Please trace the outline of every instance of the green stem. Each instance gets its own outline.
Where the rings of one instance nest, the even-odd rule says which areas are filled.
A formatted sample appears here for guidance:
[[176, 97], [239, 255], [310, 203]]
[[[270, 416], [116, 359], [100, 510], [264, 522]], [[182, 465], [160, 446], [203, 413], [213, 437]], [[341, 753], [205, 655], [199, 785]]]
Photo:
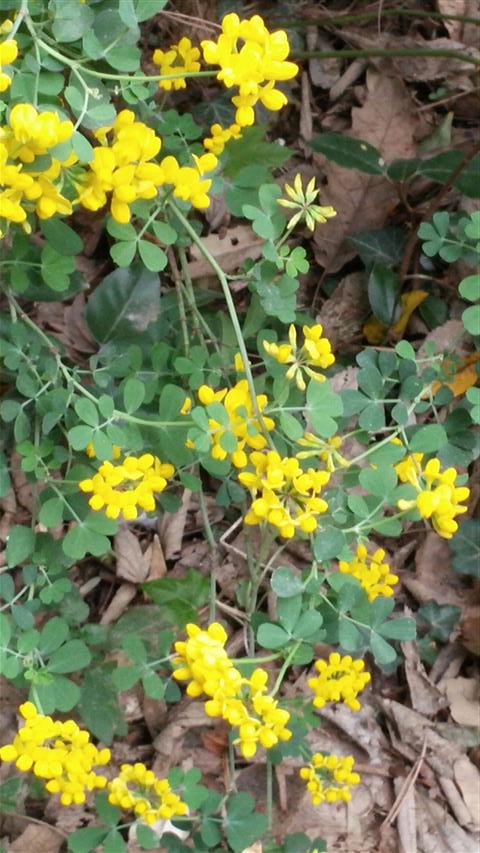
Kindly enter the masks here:
[[242, 359], [250, 393], [252, 405], [255, 415], [259, 422], [270, 446], [274, 450], [269, 433], [265, 426], [262, 415], [259, 409], [256, 397], [256, 392], [252, 373], [249, 364], [249, 360], [240, 324], [226, 275], [217, 261], [207, 248], [202, 240], [197, 234], [189, 222], [173, 201], [169, 199], [169, 204], [173, 212], [216, 274], [221, 285], [231, 321], [234, 329], [238, 347]]
[[291, 663], [297, 651], [300, 647], [302, 645], [302, 641], [300, 640], [293, 645], [279, 672], [273, 688], [270, 695], [274, 697], [280, 688], [284, 678], [285, 674]]
[[273, 766], [267, 754], [266, 767], [266, 805], [267, 827], [267, 831], [271, 833], [273, 822]]
[[216, 580], [218, 565], [218, 552], [217, 545], [210, 522], [204, 494], [202, 488], [198, 493], [200, 510], [202, 517], [206, 538], [208, 543], [211, 556], [210, 590], [209, 611], [209, 621], [214, 622], [216, 618]]
[[235, 666], [240, 666], [245, 665], [271, 662], [278, 659], [281, 655], [280, 653], [276, 653], [271, 655], [258, 657], [248, 657], [238, 658], [234, 660]]
[[314, 58], [324, 59], [343, 58], [364, 58], [369, 59], [375, 57], [442, 57], [460, 60], [471, 64], [475, 66], [480, 66], [480, 59], [474, 57], [462, 51], [442, 49], [431, 50], [415, 48], [392, 49], [371, 47], [367, 49], [350, 49], [305, 51], [297, 52], [292, 58], [300, 60]]

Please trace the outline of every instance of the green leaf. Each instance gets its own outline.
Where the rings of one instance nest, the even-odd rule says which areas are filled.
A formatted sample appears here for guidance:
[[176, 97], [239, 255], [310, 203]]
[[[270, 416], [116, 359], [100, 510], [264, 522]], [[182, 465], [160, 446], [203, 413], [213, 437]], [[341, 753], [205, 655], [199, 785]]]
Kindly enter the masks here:
[[378, 630], [381, 635], [390, 639], [405, 641], [415, 639], [416, 635], [416, 626], [414, 618], [404, 617], [400, 617], [386, 622], [379, 627]]
[[376, 469], [370, 468], [365, 468], [360, 471], [359, 478], [360, 485], [374, 496], [382, 497], [386, 500], [396, 487], [397, 483], [397, 475], [393, 468], [386, 468], [385, 467]]
[[400, 289], [400, 281], [397, 275], [392, 268], [381, 262], [376, 262], [373, 267], [368, 280], [368, 294], [370, 305], [374, 314], [378, 320], [386, 326], [390, 326], [395, 320], [395, 312], [398, 296]]
[[91, 661], [91, 655], [87, 647], [84, 642], [78, 639], [75, 639], [67, 642], [53, 653], [49, 659], [48, 666], [48, 671], [56, 673], [66, 673], [75, 672], [88, 666]]
[[31, 528], [21, 525], [15, 525], [11, 527], [8, 535], [5, 554], [6, 554], [7, 564], [9, 568], [13, 568], [23, 562], [33, 553], [35, 546], [35, 534]]
[[451, 634], [454, 628], [461, 616], [461, 608], [453, 605], [439, 605], [434, 599], [419, 608], [417, 613], [417, 617], [421, 624], [428, 625], [429, 633], [434, 639], [444, 643], [448, 642]]
[[263, 835], [267, 827], [267, 816], [253, 812], [255, 803], [254, 798], [248, 793], [241, 792], [230, 795], [227, 804], [227, 812], [225, 822], [225, 829], [228, 843], [235, 853], [239, 853]]
[[136, 17], [138, 22], [140, 23], [151, 18], [159, 12], [163, 10], [168, 0], [136, 0]]
[[361, 648], [363, 644], [363, 638], [361, 633], [355, 625], [355, 624], [345, 617], [341, 616], [338, 623], [338, 629], [339, 643], [346, 652], [355, 652]]
[[313, 137], [308, 143], [313, 149], [323, 154], [329, 160], [349, 169], [356, 169], [367, 174], [376, 175], [384, 174], [386, 170], [385, 164], [382, 160], [380, 151], [369, 143], [362, 140], [350, 137], [340, 133], [326, 132]]
[[87, 827], [75, 831], [68, 836], [68, 850], [72, 853], [91, 853], [105, 838], [108, 833], [107, 828]]
[[137, 244], [136, 240], [129, 241], [117, 242], [110, 247], [110, 254], [112, 258], [119, 267], [128, 267], [132, 262], [136, 254], [137, 248]]
[[82, 559], [89, 553], [95, 556], [102, 556], [110, 551], [110, 541], [105, 535], [99, 534], [82, 523], [74, 526], [70, 528], [62, 542], [62, 547], [66, 556], [70, 557], [74, 560]]
[[313, 543], [313, 552], [316, 559], [321, 563], [326, 562], [339, 556], [345, 544], [345, 535], [341, 529], [327, 525], [314, 534]]
[[93, 427], [97, 426], [99, 422], [98, 408], [91, 400], [85, 397], [75, 400], [74, 408], [81, 421], [90, 426]]
[[142, 678], [142, 686], [147, 696], [157, 700], [163, 699], [165, 694], [166, 684], [158, 675], [153, 672], [146, 672]]
[[480, 299], [480, 274], [476, 274], [468, 276], [461, 281], [459, 285], [459, 292], [463, 298], [469, 301], [474, 302]]
[[279, 598], [289, 598], [302, 593], [304, 588], [302, 580], [288, 567], [281, 566], [275, 569], [272, 575], [270, 583], [273, 590]]
[[39, 650], [46, 655], [50, 654], [60, 647], [68, 637], [70, 633], [68, 624], [65, 620], [59, 617], [54, 617], [45, 623], [41, 631], [38, 643]]
[[254, 164], [260, 164], [264, 167], [279, 167], [294, 153], [287, 146], [265, 139], [266, 127], [256, 124], [255, 126], [244, 128], [240, 139], [229, 142], [223, 155], [224, 173], [227, 178], [234, 178], [246, 167], [250, 167]]
[[141, 265], [136, 264], [128, 269], [119, 269], [105, 277], [89, 298], [86, 313], [87, 323], [95, 339], [101, 344], [112, 340], [127, 344], [152, 340], [154, 336], [154, 328], [160, 316], [160, 292], [158, 276], [147, 270]]
[[379, 634], [372, 630], [370, 637], [370, 648], [374, 656], [376, 663], [380, 666], [385, 666], [392, 663], [396, 658], [396, 652], [394, 648], [382, 638]]
[[139, 409], [143, 402], [145, 395], [145, 385], [141, 380], [132, 377], [127, 379], [123, 388], [123, 393], [124, 405], [127, 413], [132, 413]]
[[402, 340], [397, 343], [395, 347], [395, 351], [402, 359], [407, 360], [416, 361], [416, 354], [414, 349], [412, 345], [407, 340]]
[[92, 440], [93, 436], [92, 428], [86, 426], [78, 425], [68, 431], [68, 439], [71, 446], [74, 450], [84, 450], [89, 442]]
[[394, 226], [370, 231], [363, 231], [357, 232], [346, 239], [354, 246], [366, 268], [378, 263], [385, 266], [395, 267], [401, 260], [406, 240], [406, 235], [402, 228]]
[[409, 441], [408, 448], [410, 452], [417, 452], [430, 453], [436, 451], [445, 446], [448, 442], [448, 438], [444, 427], [439, 424], [431, 424], [419, 427]]
[[52, 290], [59, 292], [67, 290], [70, 284], [70, 275], [75, 271], [75, 263], [72, 257], [60, 254], [50, 245], [46, 243], [41, 252], [41, 274], [44, 281]]
[[112, 672], [112, 683], [118, 691], [123, 691], [130, 690], [137, 682], [140, 678], [142, 672], [141, 667], [135, 666], [130, 666], [126, 667], [119, 667]]
[[94, 801], [95, 801], [95, 809], [101, 821], [111, 827], [115, 827], [118, 823], [122, 814], [120, 808], [109, 803], [108, 800], [108, 796], [104, 791], [96, 794]]
[[166, 267], [168, 260], [166, 253], [159, 247], [147, 240], [140, 239], [138, 243], [139, 254], [144, 264], [150, 271], [157, 272], [161, 271]]
[[337, 424], [333, 417], [340, 416], [343, 412], [343, 404], [340, 396], [332, 391], [329, 381], [319, 382], [315, 380], [311, 380], [307, 389], [307, 408], [306, 413], [309, 418], [316, 433], [323, 438], [331, 437], [337, 430]]
[[259, 626], [257, 633], [257, 640], [260, 646], [267, 649], [274, 649], [281, 648], [289, 642], [290, 638], [288, 634], [280, 625], [276, 625], [272, 623], [264, 623]]
[[282, 598], [277, 601], [277, 610], [278, 620], [281, 626], [287, 633], [291, 635], [296, 624], [300, 616], [302, 609], [302, 594], [286, 598]]
[[467, 332], [473, 336], [477, 336], [480, 335], [480, 305], [472, 305], [465, 310], [462, 314], [462, 320]]
[[118, 704], [116, 691], [112, 681], [112, 670], [111, 666], [88, 668], [84, 674], [78, 709], [83, 722], [93, 735], [107, 745], [111, 744], [115, 735], [120, 737], [126, 734], [127, 728], [121, 709]]
[[55, 4], [55, 16], [52, 25], [52, 32], [55, 38], [59, 42], [68, 43], [77, 41], [91, 27], [94, 20], [94, 11], [86, 5], [79, 4], [74, 0], [58, 0]]
[[370, 365], [359, 370], [357, 378], [359, 387], [367, 396], [374, 400], [379, 400], [383, 398], [384, 394], [384, 378], [378, 369], [374, 365]]
[[476, 578], [480, 578], [480, 519], [467, 519], [460, 524], [458, 530], [452, 539], [448, 543], [453, 555], [452, 566], [456, 572], [471, 575]]
[[292, 632], [295, 639], [307, 640], [320, 629], [323, 622], [323, 618], [320, 612], [311, 609], [304, 612], [297, 621]]
[[49, 243], [57, 253], [61, 255], [72, 256], [81, 253], [83, 249], [83, 242], [81, 238], [77, 233], [58, 217], [53, 217], [47, 220], [40, 220], [40, 225], [42, 232]]

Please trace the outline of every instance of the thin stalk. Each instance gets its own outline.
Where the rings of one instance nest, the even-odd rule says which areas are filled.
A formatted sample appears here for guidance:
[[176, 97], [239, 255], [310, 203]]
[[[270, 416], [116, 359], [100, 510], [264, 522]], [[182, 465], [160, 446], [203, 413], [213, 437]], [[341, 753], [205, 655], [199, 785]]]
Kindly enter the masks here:
[[300, 51], [295, 53], [292, 58], [300, 60], [314, 58], [324, 59], [341, 58], [363, 58], [368, 59], [374, 57], [442, 57], [460, 60], [471, 64], [475, 66], [480, 66], [480, 59], [477, 58], [461, 51], [444, 49], [436, 49], [432, 50], [417, 48], [376, 48], [372, 47], [367, 49], [344, 49], [334, 50]]
[[[332, 16], [319, 14], [317, 17], [310, 17], [306, 20], [301, 19], [293, 22], [289, 22], [289, 24], [305, 26], [313, 22], [320, 25], [340, 27], [354, 23], [359, 23], [377, 19], [379, 14], [377, 10], [360, 13]], [[398, 9], [386, 9], [381, 11], [381, 18], [398, 16], [439, 20], [450, 20], [473, 24], [479, 26], [480, 22], [478, 18], [468, 16], [413, 9], [400, 8]]]
[[217, 261], [204, 244], [189, 222], [174, 202], [170, 199], [169, 204], [173, 212], [216, 274], [221, 285], [231, 321], [234, 329], [238, 347], [242, 359], [250, 393], [252, 405], [255, 415], [259, 422], [270, 446], [273, 448], [270, 435], [264, 424], [263, 418], [258, 406], [255, 387], [244, 340], [240, 324], [226, 275]]
[[180, 271], [178, 267], [173, 249], [170, 246], [167, 250], [167, 255], [175, 287], [177, 297], [179, 312], [185, 355], [188, 356], [190, 351], [190, 346], [187, 322], [182, 290], [181, 284], [182, 286]]
[[267, 754], [266, 767], [266, 805], [267, 827], [267, 831], [271, 833], [273, 822], [273, 766]]
[[302, 645], [302, 641], [300, 640], [293, 645], [291, 649], [280, 670], [270, 695], [274, 697], [280, 688], [284, 678], [285, 674], [293, 659], [297, 651], [300, 647]]
[[218, 552], [217, 545], [210, 522], [204, 494], [201, 488], [198, 494], [199, 498], [199, 505], [204, 527], [206, 538], [208, 543], [211, 556], [210, 590], [209, 605], [209, 621], [214, 622], [216, 618], [216, 580], [218, 565]]

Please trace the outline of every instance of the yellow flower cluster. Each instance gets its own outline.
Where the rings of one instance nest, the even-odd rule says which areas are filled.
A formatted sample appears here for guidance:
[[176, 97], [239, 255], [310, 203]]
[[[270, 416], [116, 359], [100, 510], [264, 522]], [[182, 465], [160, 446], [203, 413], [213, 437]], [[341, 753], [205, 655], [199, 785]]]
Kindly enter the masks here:
[[239, 139], [241, 136], [241, 129], [239, 125], [233, 122], [229, 127], [223, 129], [220, 124], [216, 123], [211, 126], [210, 130], [211, 136], [204, 139], [202, 144], [207, 151], [211, 151], [214, 155], [219, 156], [223, 151], [227, 142], [233, 139]]
[[35, 159], [49, 154], [50, 150], [58, 144], [69, 140], [73, 132], [73, 125], [69, 120], [62, 121], [56, 113], [51, 111], [39, 112], [30, 104], [17, 104], [11, 110], [7, 124], [0, 127], [0, 219], [19, 224], [30, 234], [31, 228], [27, 221], [27, 213], [35, 211], [41, 219], [47, 219], [58, 213], [68, 216], [72, 211], [72, 203], [60, 193], [64, 171], [76, 161], [76, 156], [72, 153], [66, 161], [60, 161], [52, 157], [47, 168], [39, 169], [35, 167]]
[[348, 467], [349, 461], [338, 452], [342, 444], [342, 440], [340, 436], [334, 436], [326, 440], [321, 439], [313, 433], [305, 432], [304, 436], [297, 442], [301, 447], [309, 448], [296, 454], [297, 459], [306, 459], [318, 456], [325, 464], [328, 471], [331, 473], [338, 467]]
[[279, 111], [288, 101], [283, 92], [274, 87], [277, 82], [292, 79], [298, 72], [298, 66], [291, 62], [286, 61], [290, 50], [287, 34], [281, 30], [270, 33], [259, 14], [242, 21], [235, 12], [225, 16], [222, 22], [222, 32], [217, 41], [207, 40], [200, 42], [205, 62], [220, 67], [217, 77], [227, 88], [236, 87], [239, 93], [231, 99], [236, 109], [235, 122], [241, 127], [252, 125], [255, 119], [254, 108], [259, 100], [267, 110]]
[[[177, 44], [171, 45], [170, 49], [166, 51], [159, 49], [155, 50], [153, 56], [153, 62], [158, 65], [160, 74], [167, 75], [183, 72], [195, 72], [200, 70], [200, 50], [192, 45], [191, 39], [183, 36]], [[180, 77], [172, 79], [159, 80], [159, 87], [167, 91], [183, 89], [186, 87], [185, 78]]]
[[205, 694], [208, 698], [205, 704], [206, 713], [212, 717], [221, 717], [238, 730], [237, 742], [243, 756], [248, 759], [255, 755], [258, 745], [268, 749], [291, 737], [291, 733], [286, 727], [290, 717], [288, 712], [278, 707], [278, 702], [270, 695], [263, 695], [267, 692], [268, 673], [260, 668], [255, 670], [249, 679], [245, 679], [235, 667], [224, 648], [227, 638], [226, 632], [219, 623], [211, 623], [206, 631], [191, 623], [186, 626], [187, 640], [174, 643], [178, 656], [172, 661], [175, 667], [173, 675], [176, 680], [189, 682], [186, 693], [195, 697]]
[[267, 522], [277, 528], [281, 536], [286, 539], [293, 538], [297, 529], [310, 534], [318, 527], [317, 516], [327, 511], [329, 504], [318, 495], [322, 488], [329, 480], [330, 476], [329, 472], [310, 468], [305, 472], [295, 457], [282, 457], [275, 451], [253, 452], [248, 459], [254, 470], [241, 472], [238, 478], [241, 483], [249, 489], [254, 499], [251, 506], [244, 518], [246, 525], [256, 525]]
[[185, 815], [187, 811], [187, 805], [171, 790], [168, 780], [158, 778], [140, 762], [135, 764], [122, 764], [119, 775], [108, 783], [108, 799], [111, 804], [126, 810], [131, 810], [144, 822], [149, 825], [159, 820]]
[[339, 561], [339, 568], [340, 572], [351, 575], [357, 579], [368, 595], [369, 601], [373, 601], [378, 596], [393, 596], [393, 587], [398, 581], [398, 577], [392, 573], [388, 564], [383, 562], [385, 551], [379, 548], [370, 556], [365, 545], [359, 544], [356, 550], [356, 558], [350, 561]]
[[408, 482], [419, 491], [415, 500], [398, 500], [397, 507], [402, 510], [417, 509], [423, 518], [431, 519], [433, 527], [440, 536], [450, 540], [458, 529], [455, 517], [466, 512], [468, 508], [460, 503], [468, 499], [470, 491], [467, 487], [456, 487], [455, 483], [458, 473], [453, 466], [442, 471], [438, 458], [430, 459], [422, 469], [423, 454], [417, 453], [407, 457], [394, 467], [401, 482]]
[[358, 695], [370, 681], [371, 677], [369, 672], [363, 672], [364, 666], [364, 661], [359, 659], [354, 660], [349, 655], [342, 657], [338, 652], [332, 652], [329, 657], [328, 661], [320, 660], [315, 663], [315, 667], [319, 675], [308, 680], [308, 686], [314, 691], [315, 697], [313, 703], [315, 707], [322, 708], [328, 702], [337, 702], [342, 701], [354, 711], [360, 710], [361, 706], [357, 698]]
[[320, 190], [315, 187], [315, 176], [310, 180], [304, 192], [301, 173], [297, 173], [295, 177], [293, 187], [287, 184], [284, 187], [285, 191], [289, 197], [288, 199], [283, 198], [278, 200], [279, 205], [292, 210], [296, 211], [288, 222], [288, 228], [292, 230], [300, 220], [304, 219], [307, 226], [312, 232], [315, 228], [315, 223], [323, 224], [330, 218], [336, 216], [337, 212], [332, 206], [321, 206], [315, 203]]
[[45, 788], [50, 793], [59, 793], [61, 805], [82, 804], [85, 800], [85, 792], [106, 787], [107, 779], [93, 770], [94, 766], [107, 764], [110, 760], [110, 751], [106, 749], [97, 749], [90, 741], [89, 732], [80, 729], [72, 719], [64, 722], [55, 721], [50, 717], [39, 714], [34, 704], [29, 701], [20, 706], [19, 711], [26, 724], [19, 729], [12, 743], [0, 748], [0, 760], [7, 762], [14, 761], [17, 768], [23, 772], [31, 771], [36, 776], [45, 781]]
[[351, 797], [350, 786], [359, 784], [360, 780], [359, 773], [353, 772], [354, 758], [350, 756], [342, 757], [334, 755], [326, 755], [319, 753], [314, 753], [308, 766], [301, 768], [299, 774], [302, 779], [306, 781], [306, 786], [311, 795], [312, 803], [318, 805], [325, 801], [330, 803], [338, 801], [349, 801]]
[[[221, 423], [214, 418], [209, 418], [209, 427], [212, 444], [211, 454], [214, 459], [222, 460], [230, 456], [232, 463], [238, 468], [244, 467], [247, 463], [246, 447], [256, 450], [262, 450], [266, 445], [267, 441], [254, 409], [247, 379], [240, 379], [232, 389], [223, 388], [217, 391], [206, 385], [201, 386], [198, 391], [198, 398], [200, 403], [205, 406], [215, 403], [222, 403], [225, 409], [228, 423]], [[262, 413], [269, 400], [265, 394], [256, 395], [257, 410]], [[227, 432], [236, 440], [236, 445], [232, 451], [227, 451], [223, 445]], [[263, 427], [270, 432], [275, 426], [274, 420], [262, 414]]]
[[297, 333], [293, 323], [289, 328], [289, 343], [283, 343], [279, 344], [263, 341], [263, 346], [266, 352], [279, 363], [290, 365], [286, 373], [286, 378], [290, 380], [295, 379], [297, 387], [303, 391], [307, 387], [302, 372], [310, 378], [320, 382], [324, 381], [325, 377], [311, 368], [326, 369], [334, 363], [335, 359], [328, 339], [322, 337], [323, 329], [322, 324], [316, 324], [310, 327], [303, 326], [304, 341], [301, 347], [297, 349]]
[[127, 521], [137, 518], [138, 508], [151, 513], [155, 508], [155, 499], [154, 494], [162, 492], [167, 487], [167, 479], [174, 475], [174, 467], [168, 463], [164, 463], [148, 452], [139, 457], [127, 456], [117, 466], [108, 461], [103, 462], [93, 477], [80, 481], [79, 487], [82, 492], [93, 494], [88, 503], [92, 509], [98, 511], [104, 509], [107, 517], [117, 519], [121, 513]]
[[208, 193], [212, 181], [203, 176], [216, 168], [217, 160], [213, 154], [193, 155], [194, 166], [181, 166], [174, 156], [167, 156], [159, 163], [152, 161], [161, 151], [161, 139], [143, 123], [135, 120], [135, 114], [130, 110], [123, 110], [117, 114], [114, 125], [96, 130], [94, 135], [102, 143], [94, 149], [94, 155], [87, 172], [77, 183], [78, 202], [87, 209], [94, 211], [104, 206], [110, 196], [110, 211], [114, 219], [121, 223], [129, 223], [131, 216], [130, 205], [138, 200], [156, 198], [159, 186], [172, 185], [174, 195], [200, 209], [208, 207], [209, 202]]
[[[9, 65], [15, 61], [18, 55], [18, 46], [15, 39], [7, 39], [0, 43], [0, 93], [5, 91], [11, 86], [11, 77], [2, 70], [3, 65]], [[13, 25], [11, 20], [7, 19], [0, 26], [0, 35], [7, 34], [11, 31]]]

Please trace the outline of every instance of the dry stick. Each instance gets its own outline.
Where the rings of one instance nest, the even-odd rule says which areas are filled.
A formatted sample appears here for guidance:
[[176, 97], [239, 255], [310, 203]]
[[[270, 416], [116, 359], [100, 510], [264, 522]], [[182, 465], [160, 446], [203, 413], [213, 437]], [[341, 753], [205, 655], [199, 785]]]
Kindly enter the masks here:
[[13, 817], [19, 819], [24, 820], [29, 822], [43, 827], [47, 827], [61, 836], [65, 839], [69, 837], [68, 833], [56, 826], [36, 818], [16, 812], [10, 811], [5, 812], [5, 817]]
[[[480, 142], [478, 142], [471, 152], [465, 155], [436, 195], [431, 201], [426, 211], [422, 217], [422, 221], [428, 221], [436, 210], [444, 197], [448, 192], [457, 178], [464, 169], [474, 158], [480, 150]], [[415, 228], [411, 233], [407, 241], [399, 271], [399, 278], [402, 283], [407, 275], [413, 253], [414, 253], [418, 240], [417, 230]]]
[[382, 827], [387, 824], [391, 824], [397, 817], [403, 803], [410, 790], [414, 785], [419, 774], [426, 754], [426, 738], [424, 738], [421, 752], [415, 764], [406, 778], [392, 807], [387, 815], [381, 825]]

